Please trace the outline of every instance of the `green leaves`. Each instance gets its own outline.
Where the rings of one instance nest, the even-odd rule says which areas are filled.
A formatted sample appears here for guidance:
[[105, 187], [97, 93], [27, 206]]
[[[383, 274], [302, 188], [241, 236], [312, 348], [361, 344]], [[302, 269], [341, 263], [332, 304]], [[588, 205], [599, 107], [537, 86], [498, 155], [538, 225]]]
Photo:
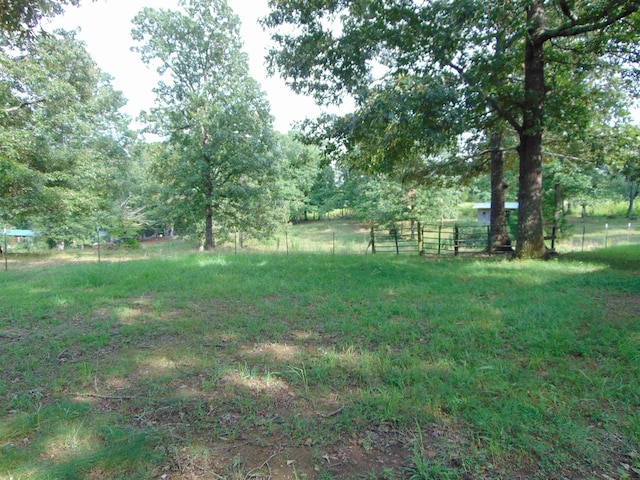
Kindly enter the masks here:
[[14, 222], [22, 222], [54, 236], [61, 232], [65, 235], [82, 235], [93, 228], [98, 211], [108, 211], [111, 199], [118, 196], [119, 183], [114, 181], [128, 167], [127, 147], [134, 138], [128, 128], [128, 119], [118, 111], [125, 101], [121, 94], [113, 90], [106, 75], [102, 73], [73, 33], [59, 31], [52, 35], [43, 36], [35, 40], [19, 55], [9, 48], [0, 53], [3, 74], [0, 78], [0, 161], [4, 168], [0, 180], [0, 212], [5, 219]]
[[0, 44], [22, 43], [26, 41], [32, 41], [35, 39], [34, 30], [38, 24], [44, 17], [48, 17], [60, 14], [63, 10], [63, 6], [68, 5], [78, 5], [80, 0], [0, 0]]
[[158, 66], [158, 72], [166, 78], [156, 87], [157, 107], [146, 115], [151, 131], [165, 137], [168, 156], [156, 158], [166, 192], [175, 200], [174, 216], [184, 218], [185, 211], [191, 225], [205, 219], [205, 248], [214, 248], [213, 226], [243, 228], [239, 223], [248, 223], [248, 217], [243, 214], [243, 209], [257, 209], [255, 202], [272, 172], [268, 154], [272, 143], [271, 118], [268, 104], [258, 84], [249, 76], [247, 58], [242, 49], [238, 20], [224, 0], [192, 0], [182, 2], [183, 11], [145, 9], [134, 18], [133, 38], [142, 43], [135, 48], [144, 61]]
[[397, 174], [406, 168], [406, 161], [427, 156], [459, 142], [464, 133], [502, 131], [509, 125], [520, 141], [520, 221], [523, 226], [518, 243], [534, 256], [544, 253], [540, 207], [543, 134], [548, 128], [583, 136], [594, 109], [585, 98], [600, 106], [608, 101], [605, 92], [613, 92], [617, 86], [633, 91], [630, 72], [638, 65], [638, 1], [625, 0], [581, 3], [561, 1], [521, 0], [515, 2], [466, 0], [418, 2], [403, 0], [355, 2], [285, 0], [271, 3], [272, 13], [263, 23], [273, 30], [278, 47], [269, 54], [270, 63], [296, 91], [314, 94], [317, 101], [327, 103], [347, 94], [354, 96], [359, 109], [352, 115], [337, 121], [329, 132], [339, 135], [340, 141], [349, 151], [347, 161], [363, 170]]

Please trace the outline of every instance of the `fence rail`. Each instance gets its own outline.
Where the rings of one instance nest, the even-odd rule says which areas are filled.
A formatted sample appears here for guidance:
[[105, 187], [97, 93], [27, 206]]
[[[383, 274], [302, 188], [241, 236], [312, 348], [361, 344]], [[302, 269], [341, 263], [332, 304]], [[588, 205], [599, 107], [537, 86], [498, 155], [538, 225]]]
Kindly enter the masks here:
[[418, 229], [412, 229], [407, 233], [403, 228], [393, 228], [384, 230], [372, 228], [369, 245], [371, 248], [372, 253], [394, 253], [398, 254], [408, 252], [413, 253], [420, 252], [420, 227], [418, 223]]
[[[493, 253], [491, 247], [491, 225], [466, 225], [468, 226], [439, 224], [425, 225], [417, 223], [417, 227], [406, 234], [404, 228], [380, 229], [372, 228], [370, 232], [370, 240], [369, 244], [373, 253], [393, 253], [418, 252], [422, 254], [435, 254], [439, 255], [448, 254], [456, 255], [467, 254]], [[555, 226], [551, 226], [546, 230], [550, 233], [544, 237], [550, 249], [555, 249], [557, 237], [557, 231]], [[502, 246], [498, 251], [511, 251], [510, 245], [515, 243], [515, 239], [511, 239], [511, 244]]]

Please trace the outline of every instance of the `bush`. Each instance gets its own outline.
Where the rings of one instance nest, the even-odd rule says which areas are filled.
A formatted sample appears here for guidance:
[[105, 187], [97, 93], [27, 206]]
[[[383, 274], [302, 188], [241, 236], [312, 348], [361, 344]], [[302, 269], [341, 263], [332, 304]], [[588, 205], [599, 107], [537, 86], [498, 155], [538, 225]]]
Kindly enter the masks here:
[[141, 248], [141, 246], [140, 242], [138, 238], [130, 237], [125, 237], [117, 240], [116, 242], [119, 247], [123, 247], [129, 249], [136, 250]]

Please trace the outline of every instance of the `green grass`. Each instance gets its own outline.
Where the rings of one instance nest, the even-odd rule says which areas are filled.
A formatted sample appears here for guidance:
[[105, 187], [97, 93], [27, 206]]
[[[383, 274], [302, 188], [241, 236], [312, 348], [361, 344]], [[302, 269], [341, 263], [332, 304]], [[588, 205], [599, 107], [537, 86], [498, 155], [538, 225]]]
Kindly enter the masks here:
[[416, 256], [264, 254], [249, 255], [195, 254], [102, 263], [45, 264], [0, 273], [0, 283], [0, 479], [231, 478], [429, 478], [637, 478], [640, 467], [640, 246], [622, 246], [566, 256], [547, 262], [509, 262], [498, 259], [427, 259]]
[[619, 245], [640, 243], [640, 222], [636, 219], [628, 219], [621, 216], [617, 217], [595, 216], [586, 218], [568, 217], [568, 225], [566, 231], [561, 232], [557, 250], [563, 253], [593, 250]]

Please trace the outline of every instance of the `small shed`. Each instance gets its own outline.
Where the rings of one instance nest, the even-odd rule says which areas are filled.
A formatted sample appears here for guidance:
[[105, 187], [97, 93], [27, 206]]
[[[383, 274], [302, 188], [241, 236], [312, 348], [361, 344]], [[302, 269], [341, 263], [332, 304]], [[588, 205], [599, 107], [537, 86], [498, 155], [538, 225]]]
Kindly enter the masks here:
[[35, 232], [31, 230], [17, 229], [6, 229], [5, 234], [8, 236], [10, 236], [18, 238], [23, 238], [34, 237], [35, 233]]
[[[489, 225], [491, 216], [491, 202], [481, 202], [473, 204], [473, 209], [477, 210], [477, 220], [479, 224], [484, 225]], [[505, 202], [504, 206], [507, 212], [507, 216], [511, 212], [518, 210], [518, 202]]]
[[13, 237], [15, 243], [19, 243], [25, 240], [29, 242], [33, 242], [33, 239], [35, 235], [35, 232], [31, 230], [19, 229], [4, 229], [0, 230], [0, 234], [4, 234], [5, 244], [7, 237]]

